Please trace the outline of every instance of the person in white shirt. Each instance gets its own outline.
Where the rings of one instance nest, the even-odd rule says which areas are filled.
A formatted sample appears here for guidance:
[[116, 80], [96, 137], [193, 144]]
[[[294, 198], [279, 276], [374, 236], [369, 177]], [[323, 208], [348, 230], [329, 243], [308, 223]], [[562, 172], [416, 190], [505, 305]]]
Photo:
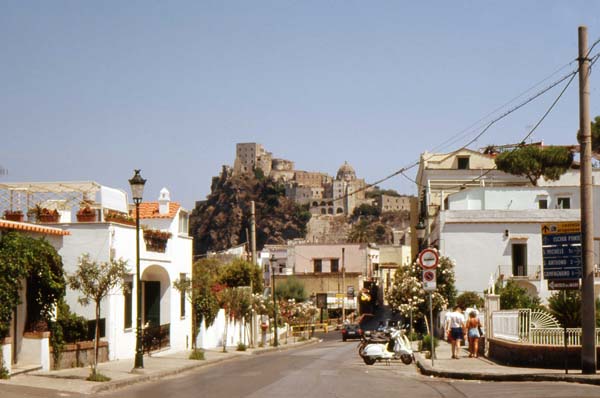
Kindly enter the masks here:
[[460, 341], [464, 339], [465, 331], [465, 320], [460, 306], [454, 306], [453, 312], [449, 313], [446, 317], [445, 324], [445, 330], [448, 331], [448, 339], [451, 343], [452, 347], [452, 359], [458, 359], [459, 357]]

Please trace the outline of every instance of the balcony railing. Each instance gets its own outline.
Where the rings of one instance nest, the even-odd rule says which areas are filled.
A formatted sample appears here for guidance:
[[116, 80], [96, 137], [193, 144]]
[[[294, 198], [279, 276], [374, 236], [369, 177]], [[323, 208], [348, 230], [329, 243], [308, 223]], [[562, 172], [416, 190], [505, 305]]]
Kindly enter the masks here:
[[170, 346], [170, 324], [165, 324], [158, 326], [152, 326], [144, 328], [143, 333], [143, 348], [147, 353], [165, 348]]
[[499, 265], [497, 271], [496, 278], [506, 280], [510, 279], [521, 280], [536, 281], [540, 281], [542, 277], [542, 265], [529, 265], [519, 266], [513, 267], [513, 265]]

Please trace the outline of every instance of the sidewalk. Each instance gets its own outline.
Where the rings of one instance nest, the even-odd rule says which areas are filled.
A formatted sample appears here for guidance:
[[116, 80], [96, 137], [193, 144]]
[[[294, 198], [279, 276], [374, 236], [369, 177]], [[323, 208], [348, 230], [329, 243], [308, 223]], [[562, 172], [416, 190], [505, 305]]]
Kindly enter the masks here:
[[283, 344], [278, 347], [270, 347], [249, 349], [245, 351], [236, 351], [236, 347], [228, 347], [227, 353], [222, 353], [220, 349], [205, 350], [205, 360], [188, 360], [190, 351], [186, 351], [171, 353], [157, 353], [150, 356], [144, 356], [144, 368], [132, 373], [133, 359], [112, 361], [98, 364], [98, 372], [112, 379], [108, 382], [92, 382], [84, 380], [89, 376], [90, 368], [75, 368], [58, 370], [46, 372], [40, 371], [13, 376], [8, 380], [0, 380], [0, 390], [2, 384], [32, 387], [84, 394], [94, 394], [100, 392], [119, 388], [146, 381], [155, 380], [174, 375], [193, 369], [216, 364], [225, 361], [273, 351], [281, 351], [315, 343], [320, 340], [314, 338], [303, 342]]
[[426, 359], [424, 355], [415, 352], [415, 358], [419, 369], [422, 374], [438, 377], [458, 379], [493, 381], [558, 381], [600, 385], [600, 374], [592, 375], [582, 375], [580, 370], [570, 369], [567, 375], [563, 369], [547, 369], [504, 366], [482, 357], [476, 358], [469, 358], [467, 349], [462, 347], [459, 359], [451, 359], [451, 345], [445, 341], [440, 341], [440, 345], [436, 349], [436, 357], [432, 368], [431, 359]]

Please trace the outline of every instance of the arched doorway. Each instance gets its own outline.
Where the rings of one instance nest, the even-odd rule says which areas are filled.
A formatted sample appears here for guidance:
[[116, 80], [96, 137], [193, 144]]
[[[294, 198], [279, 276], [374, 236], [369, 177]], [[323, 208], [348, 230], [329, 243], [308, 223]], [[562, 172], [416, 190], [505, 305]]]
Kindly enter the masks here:
[[143, 339], [144, 350], [148, 352], [161, 349], [170, 345], [170, 296], [171, 282], [167, 272], [161, 265], [152, 265], [144, 269], [142, 276], [142, 322], [144, 330]]

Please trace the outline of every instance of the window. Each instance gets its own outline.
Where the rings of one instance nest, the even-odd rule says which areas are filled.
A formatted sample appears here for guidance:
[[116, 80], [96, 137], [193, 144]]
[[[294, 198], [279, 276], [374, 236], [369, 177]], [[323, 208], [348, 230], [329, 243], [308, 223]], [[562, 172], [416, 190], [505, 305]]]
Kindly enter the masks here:
[[[186, 292], [187, 291], [184, 290], [180, 291], [180, 316], [181, 318], [185, 318], [186, 314]], [[180, 280], [182, 281], [187, 279], [187, 277], [185, 273], [180, 273]]]
[[512, 243], [512, 268], [513, 276], [527, 276], [527, 244], [521, 243]]
[[561, 209], [570, 209], [570, 198], [568, 197], [559, 197], [557, 200], [557, 207]]
[[189, 217], [187, 213], [181, 212], [179, 216], [179, 228], [178, 230], [179, 234], [188, 235], [189, 231]]
[[458, 164], [458, 169], [469, 169], [469, 158], [468, 156], [466, 157], [459, 157], [457, 158]]
[[339, 272], [339, 259], [331, 259], [331, 272]]
[[132, 328], [132, 311], [133, 301], [132, 303], [133, 297], [132, 293], [133, 287], [133, 281], [126, 281], [124, 285], [124, 328], [127, 329]]
[[539, 209], [547, 209], [548, 207], [548, 200], [546, 199], [539, 199], [538, 204]]
[[314, 267], [314, 272], [317, 273], [321, 273], [322, 271], [322, 260], [320, 259], [315, 259], [314, 261], [313, 259]]

